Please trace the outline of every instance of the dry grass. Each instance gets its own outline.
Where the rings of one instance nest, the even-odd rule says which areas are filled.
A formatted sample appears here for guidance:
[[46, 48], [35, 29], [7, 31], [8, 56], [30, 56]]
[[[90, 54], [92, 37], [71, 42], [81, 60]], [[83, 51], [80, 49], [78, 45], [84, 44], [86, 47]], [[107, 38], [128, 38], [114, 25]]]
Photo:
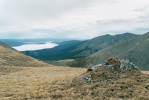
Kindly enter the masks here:
[[[84, 85], [80, 85], [72, 86], [71, 83], [73, 78], [79, 76], [87, 70], [85, 69], [78, 68], [60, 67], [44, 67], [40, 68], [34, 67], [23, 67], [21, 68], [13, 67], [9, 70], [7, 69], [6, 73], [0, 75], [0, 100], [56, 100], [54, 99], [63, 100], [92, 100], [90, 99], [98, 100], [106, 99], [104, 98], [107, 97], [112, 100], [122, 99], [125, 98], [126, 100], [130, 97], [132, 99], [137, 99], [147, 100], [147, 97], [149, 93], [149, 86], [147, 76], [142, 75], [142, 76], [130, 74], [131, 75], [124, 75], [122, 79], [112, 84], [102, 84]], [[127, 76], [134, 76], [131, 79]]]
[[8, 67], [4, 66], [0, 66], [0, 75], [3, 75], [15, 72], [20, 71], [24, 68], [19, 67], [7, 66]]
[[33, 67], [40, 67], [47, 66], [51, 66], [53, 65], [49, 65], [36, 59], [32, 58], [21, 53], [11, 48], [1, 44], [0, 42], [0, 66], [15, 66], [28, 67], [32, 66]]
[[59, 60], [47, 61], [47, 63], [57, 66], [70, 66], [71, 64], [74, 60], [75, 59], [66, 59], [64, 60]]
[[65, 87], [67, 83], [68, 83], [75, 77], [85, 72], [85, 69], [76, 68], [62, 67], [49, 67], [37, 68], [33, 67], [29, 68], [27, 67], [25, 68], [21, 68], [21, 70], [19, 71], [12, 71], [12, 72], [8, 74], [8, 73], [4, 75], [0, 75], [0, 100], [17, 100], [15, 99], [21, 100], [25, 100], [30, 99], [34, 100], [41, 99], [48, 100], [52, 99], [55, 94], [52, 93], [58, 93], [55, 95], [59, 95], [60, 96], [58, 91], [59, 91]]
[[[80, 98], [84, 100], [149, 100], [149, 75], [143, 74], [139, 72], [135, 71], [130, 71], [122, 73], [119, 74], [120, 78], [120, 79], [109, 82], [106, 82], [102, 83], [98, 81], [94, 81], [90, 83], [86, 84], [87, 83], [83, 83], [75, 82], [73, 85], [72, 83], [73, 91], [73, 96], [70, 92], [69, 96], [75, 98], [76, 98], [76, 100], [80, 99]], [[92, 78], [100, 80], [101, 77], [102, 79], [101, 75], [97, 76]], [[103, 75], [105, 75], [104, 73]], [[107, 74], [106, 76], [108, 76]]]
[[147, 74], [149, 74], [149, 71], [142, 71], [142, 73]]

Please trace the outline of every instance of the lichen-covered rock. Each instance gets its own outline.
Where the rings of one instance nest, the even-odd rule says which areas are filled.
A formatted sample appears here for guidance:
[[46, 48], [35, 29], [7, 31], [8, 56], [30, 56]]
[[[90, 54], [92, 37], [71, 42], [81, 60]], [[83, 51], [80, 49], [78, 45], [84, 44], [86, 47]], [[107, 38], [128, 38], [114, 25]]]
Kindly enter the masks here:
[[111, 57], [107, 59], [104, 64], [98, 64], [94, 66], [90, 66], [88, 69], [88, 71], [94, 71], [99, 68], [101, 67], [105, 67], [107, 70], [112, 71], [126, 71], [139, 70], [139, 69], [136, 65], [132, 63], [127, 60], [121, 59], [123, 60], [121, 60], [116, 57]]
[[120, 59], [120, 64], [121, 62], [120, 66], [120, 70], [123, 71], [128, 71], [135, 70], [139, 70], [139, 69], [136, 65], [132, 63], [127, 60], [122, 59], [121, 61]]
[[90, 65], [87, 70], [88, 71], [94, 71], [98, 68], [102, 66], [102, 64], [98, 64], [94, 66], [92, 66]]
[[110, 57], [105, 61], [105, 65], [113, 65], [114, 69], [118, 71], [120, 68], [120, 64], [121, 64], [119, 59], [116, 57]]

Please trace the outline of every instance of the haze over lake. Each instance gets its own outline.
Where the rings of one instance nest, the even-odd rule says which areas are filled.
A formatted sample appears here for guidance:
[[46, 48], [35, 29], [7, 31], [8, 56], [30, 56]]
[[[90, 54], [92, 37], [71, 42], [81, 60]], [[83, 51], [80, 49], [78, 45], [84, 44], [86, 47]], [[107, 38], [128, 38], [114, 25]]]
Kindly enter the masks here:
[[47, 43], [36, 43], [38, 44], [32, 43], [33, 44], [29, 43], [31, 44], [26, 44], [19, 46], [12, 47], [15, 49], [19, 51], [29, 51], [40, 50], [45, 49], [52, 48], [56, 46], [58, 46], [58, 44], [50, 42], [45, 42]]

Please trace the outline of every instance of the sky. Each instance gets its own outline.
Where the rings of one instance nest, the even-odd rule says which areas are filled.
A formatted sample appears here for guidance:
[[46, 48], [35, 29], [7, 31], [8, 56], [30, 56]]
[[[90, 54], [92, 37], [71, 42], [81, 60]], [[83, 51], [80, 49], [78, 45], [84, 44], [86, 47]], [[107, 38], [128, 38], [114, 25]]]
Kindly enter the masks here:
[[82, 39], [89, 39], [98, 36], [106, 34], [119, 34], [127, 32], [138, 34], [142, 34], [149, 31], [149, 0], [0, 0], [0, 38], [13, 38], [18, 39], [31, 38], [59, 38]]

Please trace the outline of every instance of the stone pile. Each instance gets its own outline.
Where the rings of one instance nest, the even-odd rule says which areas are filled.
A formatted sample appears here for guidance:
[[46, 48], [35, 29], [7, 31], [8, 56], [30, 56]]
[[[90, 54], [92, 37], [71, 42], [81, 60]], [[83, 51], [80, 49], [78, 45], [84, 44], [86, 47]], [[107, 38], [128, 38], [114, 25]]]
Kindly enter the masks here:
[[136, 71], [140, 72], [139, 71], [139, 68], [134, 64], [130, 62], [127, 60], [122, 59], [122, 60], [119, 59], [115, 57], [111, 57], [107, 59], [103, 64], [99, 64], [94, 66], [90, 66], [84, 74], [79, 77], [78, 77], [73, 80], [73, 84], [75, 82], [83, 84], [82, 83], [92, 84], [93, 83], [98, 83], [96, 82], [104, 84], [112, 82], [121, 78], [121, 74], [123, 73], [133, 71], [131, 72]]

